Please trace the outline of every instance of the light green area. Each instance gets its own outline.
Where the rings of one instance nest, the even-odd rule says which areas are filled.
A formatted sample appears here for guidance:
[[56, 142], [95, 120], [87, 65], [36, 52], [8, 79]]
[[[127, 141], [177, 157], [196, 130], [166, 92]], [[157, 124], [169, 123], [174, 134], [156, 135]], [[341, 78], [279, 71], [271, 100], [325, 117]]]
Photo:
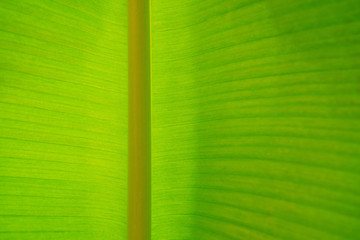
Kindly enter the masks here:
[[[360, 4], [358, 0], [180, 0], [151, 0], [152, 82], [152, 240], [210, 240], [243, 239], [266, 240], [270, 239], [307, 240], [360, 239]], [[0, 0], [0, 240], [55, 239], [121, 239], [126, 240], [127, 171], [127, 5], [125, 0]]]
[[127, 5], [125, 0], [76, 0], [0, 0], [0, 184], [0, 240], [53, 239], [85, 240], [96, 239], [126, 239], [127, 172]]
[[303, 240], [360, 239], [360, 13], [360, 4], [358, 0], [270, 0], [266, 1], [240, 0], [181, 0], [169, 1], [153, 0], [151, 5], [152, 51], [152, 240], [218, 240], [223, 239], [268, 240], [272, 239]]

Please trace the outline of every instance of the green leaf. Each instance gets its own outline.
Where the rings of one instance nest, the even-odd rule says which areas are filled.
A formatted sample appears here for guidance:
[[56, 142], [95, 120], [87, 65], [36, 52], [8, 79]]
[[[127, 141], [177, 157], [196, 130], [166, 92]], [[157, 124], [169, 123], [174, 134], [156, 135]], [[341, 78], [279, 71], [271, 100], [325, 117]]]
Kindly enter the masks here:
[[0, 239], [47, 239], [126, 239], [127, 177], [127, 7], [125, 1], [69, 1], [29, 0], [23, 1], [3, 0], [0, 4], [0, 53], [1, 57], [0, 98]]
[[[360, 7], [357, 0], [310, 0], [296, 1], [274, 0], [193, 0], [169, 1], [151, 0], [152, 136], [151, 224], [153, 240], [217, 240], [221, 239], [351, 240], [360, 239]], [[127, 1], [102, 0], [1, 0], [0, 8], [0, 239], [47, 239], [126, 239], [127, 217], [128, 74]]]
[[152, 174], [152, 239], [187, 239], [191, 240], [248, 239], [297, 239], [301, 240], [338, 239], [360, 239], [360, 61], [360, 6], [358, 1], [340, 1], [318, 0], [297, 1], [275, 0], [268, 1], [210, 0], [159, 1], [153, 0], [152, 5]]

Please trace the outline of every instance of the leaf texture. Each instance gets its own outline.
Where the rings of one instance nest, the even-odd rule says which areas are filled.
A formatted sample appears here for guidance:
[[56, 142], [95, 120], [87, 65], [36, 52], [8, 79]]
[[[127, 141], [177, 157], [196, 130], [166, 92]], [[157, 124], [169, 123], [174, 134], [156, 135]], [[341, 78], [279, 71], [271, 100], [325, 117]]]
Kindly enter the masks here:
[[22, 1], [2, 0], [0, 4], [0, 52], [1, 57], [0, 96], [0, 239], [6, 240], [23, 239], [126, 239], [127, 172], [127, 1], [114, 1], [26, 0]]
[[347, 0], [343, 1], [321, 0], [290, 1], [280, 0], [257, 1], [251, 0], [165, 1], [153, 0], [151, 13], [152, 41], [152, 175], [152, 239], [187, 239], [191, 240], [232, 239], [315, 239], [359, 239], [360, 217], [360, 60], [360, 6], [358, 1]]
[[[195, 0], [169, 1], [151, 0], [152, 134], [152, 240], [282, 239], [293, 240], [330, 239], [360, 239], [360, 214], [360, 6], [357, 0], [310, 0], [296, 1], [274, 0]], [[25, 0], [21, 1], [1, 0], [0, 5], [0, 72], [0, 239], [126, 239], [128, 95], [127, 86], [127, 1], [76, 0]]]

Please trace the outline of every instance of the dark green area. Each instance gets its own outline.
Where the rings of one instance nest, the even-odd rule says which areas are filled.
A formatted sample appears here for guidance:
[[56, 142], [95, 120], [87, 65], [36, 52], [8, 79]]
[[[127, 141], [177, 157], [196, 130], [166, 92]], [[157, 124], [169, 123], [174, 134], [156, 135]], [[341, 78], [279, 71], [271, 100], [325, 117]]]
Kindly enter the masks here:
[[153, 239], [217, 240], [222, 239], [273, 239], [300, 240], [360, 239], [360, 23], [360, 1], [307, 0], [303, 1], [271, 0], [266, 1], [210, 0], [156, 1], [152, 2], [152, 103], [153, 107], [152, 122], [152, 167], [153, 176], [152, 189]]

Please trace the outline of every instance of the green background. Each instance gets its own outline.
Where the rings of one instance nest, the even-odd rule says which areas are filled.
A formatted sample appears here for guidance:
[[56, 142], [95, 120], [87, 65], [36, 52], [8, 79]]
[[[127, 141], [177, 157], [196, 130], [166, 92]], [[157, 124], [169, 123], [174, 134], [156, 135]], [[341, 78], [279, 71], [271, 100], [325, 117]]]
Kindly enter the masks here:
[[[360, 239], [360, 3], [356, 0], [205, 0], [151, 0], [152, 120], [152, 240], [270, 239], [303, 240]], [[127, 4], [125, 0], [0, 0], [0, 239], [126, 239], [127, 173]]]
[[303, 240], [360, 239], [360, 28], [360, 2], [356, 0], [271, 0], [265, 1], [241, 0], [197, 0], [167, 1], [153, 0], [151, 13], [152, 43], [152, 207], [152, 239], [170, 240], [267, 239]]
[[23, 0], [0, 0], [0, 52], [1, 58], [0, 101], [0, 240], [53, 239], [126, 239], [127, 173], [127, 7], [124, 1]]

